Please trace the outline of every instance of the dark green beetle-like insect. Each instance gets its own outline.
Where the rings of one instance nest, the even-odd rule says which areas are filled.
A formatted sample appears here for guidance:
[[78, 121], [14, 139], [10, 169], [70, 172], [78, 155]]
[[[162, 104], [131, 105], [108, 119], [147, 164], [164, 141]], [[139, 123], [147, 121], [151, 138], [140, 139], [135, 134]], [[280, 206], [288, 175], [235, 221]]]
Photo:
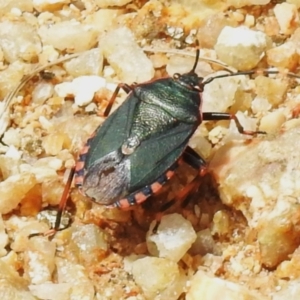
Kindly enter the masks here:
[[[261, 131], [245, 131], [234, 114], [213, 112], [202, 112], [201, 108], [202, 100], [202, 95], [205, 85], [218, 78], [241, 75], [262, 74], [276, 74], [280, 71], [272, 70], [254, 70], [227, 74], [211, 77], [205, 80], [197, 75], [195, 71], [199, 58], [200, 52], [198, 48], [194, 65], [190, 72], [183, 74], [176, 73], [171, 77], [162, 78], [144, 83], [131, 85], [119, 84], [112, 97], [103, 115], [108, 116], [113, 103], [121, 88], [128, 93], [128, 97], [122, 105], [110, 115], [88, 140], [80, 154], [76, 166], [72, 169], [61, 200], [53, 232], [59, 229], [61, 218], [72, 181], [75, 173], [75, 185], [86, 195], [98, 204], [125, 209], [143, 202], [150, 196], [158, 191], [173, 175], [174, 171], [182, 160], [199, 171], [198, 176], [193, 180], [182, 194], [183, 196], [196, 185], [198, 177], [205, 173], [206, 165], [205, 160], [192, 149], [188, 145], [189, 140], [203, 120], [234, 120], [240, 133], [250, 135], [265, 134]], [[299, 77], [292, 73], [285, 73], [291, 77]]]
[[201, 93], [205, 85], [216, 78], [231, 76], [232, 74], [223, 75], [209, 79], [205, 81], [194, 72], [199, 59], [199, 50], [197, 50], [196, 60], [191, 71], [185, 74], [174, 74], [174, 76], [134, 85], [119, 84], [105, 113], [109, 112], [112, 104], [120, 88], [124, 89], [129, 95], [123, 104], [113, 113], [107, 119], [87, 142], [80, 155], [75, 169], [76, 183], [83, 193], [99, 204], [114, 206], [126, 209], [134, 204], [143, 202], [151, 195], [159, 190], [166, 181], [171, 178], [182, 157], [189, 164], [201, 172], [205, 167], [205, 161], [197, 153], [187, 146], [190, 138], [203, 120], [226, 120], [233, 119], [236, 123], [240, 133], [253, 135], [261, 132], [244, 131], [236, 116], [228, 113], [201, 113]]

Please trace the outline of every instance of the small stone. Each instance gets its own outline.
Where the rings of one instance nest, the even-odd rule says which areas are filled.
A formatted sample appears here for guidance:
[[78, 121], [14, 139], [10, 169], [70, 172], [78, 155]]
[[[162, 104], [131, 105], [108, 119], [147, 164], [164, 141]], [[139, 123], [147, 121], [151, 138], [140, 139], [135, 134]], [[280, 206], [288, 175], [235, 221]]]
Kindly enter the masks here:
[[265, 5], [271, 2], [271, 0], [229, 0], [227, 1], [228, 5], [232, 6], [236, 8], [240, 8], [245, 6], [254, 5]]
[[153, 226], [155, 226], [155, 221], [151, 223], [149, 231], [147, 235], [147, 243], [149, 252], [153, 255], [155, 255], [157, 250], [159, 257], [167, 258], [173, 261], [178, 262], [184, 255], [191, 246], [195, 241], [197, 236], [190, 222], [178, 214], [172, 214], [163, 216], [155, 234], [152, 233]]
[[[15, 153], [18, 151], [14, 151], [14, 154], [9, 156], [7, 156], [7, 152], [6, 153], [5, 155], [1, 155], [0, 158], [0, 166], [1, 172], [3, 179], [4, 180], [8, 179], [10, 176], [19, 174], [19, 167], [21, 162], [19, 153]], [[7, 151], [11, 150], [10, 149], [14, 146], [10, 146]]]
[[54, 206], [59, 204], [61, 196], [62, 196], [63, 192], [64, 186], [60, 180], [56, 179], [51, 179], [53, 180], [48, 180], [43, 182], [42, 185], [42, 196], [43, 202], [47, 203]]
[[29, 173], [21, 173], [23, 174], [18, 174], [10, 177], [4, 181], [0, 182], [0, 192], [1, 196], [0, 207], [0, 213], [5, 214], [10, 212], [17, 207], [23, 198], [26, 193], [37, 183], [36, 179], [34, 175]]
[[272, 295], [272, 300], [287, 300], [285, 299], [294, 300], [298, 300], [299, 295], [300, 291], [300, 283], [299, 279], [295, 279], [297, 280], [290, 280], [288, 281], [288, 285], [276, 292]]
[[114, 68], [119, 78], [123, 82], [130, 83], [135, 82], [139, 83], [147, 81], [151, 79], [154, 75], [154, 69], [151, 61], [137, 44], [134, 38], [133, 34], [129, 29], [125, 27], [120, 28], [112, 31], [102, 38], [99, 43], [100, 47], [103, 51], [104, 55], [108, 61], [110, 65]]
[[270, 104], [274, 107], [278, 106], [278, 105], [284, 101], [284, 96], [288, 88], [288, 86], [287, 82], [279, 79], [273, 79], [268, 77], [262, 76], [257, 76], [254, 81], [255, 82], [256, 90], [257, 97], [259, 97], [267, 99]]
[[32, 0], [13, 0], [9, 1], [5, 0], [0, 0], [0, 14], [1, 16], [6, 14], [10, 12], [12, 9], [16, 8], [23, 12], [32, 12], [33, 8]]
[[94, 12], [90, 12], [92, 13], [86, 17], [86, 22], [94, 28], [99, 34], [100, 35], [102, 35], [112, 29], [113, 24], [115, 24], [117, 20], [117, 17], [123, 13], [123, 9], [118, 9], [114, 8], [112, 9], [101, 9]]
[[230, 231], [230, 216], [227, 211], [223, 210], [218, 210], [214, 215], [213, 220], [213, 224], [211, 232], [213, 235], [217, 234], [220, 236], [227, 235]]
[[54, 259], [56, 248], [55, 244], [41, 237], [37, 237], [31, 240], [30, 238], [27, 245], [27, 249], [24, 254], [27, 262], [25, 265], [25, 276], [29, 279], [32, 284], [40, 284], [51, 280], [54, 269], [55, 268]]
[[11, 63], [19, 59], [30, 62], [36, 59], [38, 55], [41, 51], [41, 44], [40, 39], [34, 27], [24, 22], [18, 22], [4, 21], [0, 23], [0, 45], [2, 48], [4, 54], [4, 58]]
[[55, 262], [56, 260], [57, 276], [57, 280], [59, 284], [63, 283], [67, 283], [71, 285], [71, 289], [69, 293], [69, 299], [75, 299], [94, 300], [95, 289], [91, 281], [86, 273], [83, 269], [82, 265], [67, 260], [62, 258], [56, 257]]
[[119, 6], [123, 6], [131, 2], [131, 0], [94, 0], [95, 4], [100, 8], [114, 7], [114, 6], [118, 7]]
[[[22, 79], [26, 72], [26, 68], [24, 64], [19, 61], [16, 61], [8, 66], [5, 70], [1, 71], [0, 72], [0, 98], [3, 99], [11, 90], [15, 88], [17, 82], [18, 82]], [[14, 55], [15, 51], [13, 51], [11, 56], [12, 58]], [[2, 127], [1, 130], [3, 130]]]
[[230, 26], [235, 27], [236, 23], [236, 21], [231, 18], [226, 18], [223, 13], [217, 13], [219, 14], [214, 14], [205, 20], [205, 24], [198, 29], [197, 38], [198, 39], [201, 46], [201, 48], [213, 48], [215, 45], [220, 34], [220, 33], [225, 26]]
[[297, 53], [297, 50], [293, 43], [290, 42], [271, 49], [266, 52], [268, 64], [279, 68], [285, 68], [291, 70], [295, 69], [298, 64], [298, 59], [299, 57]]
[[53, 127], [53, 125], [46, 117], [42, 116], [41, 117], [40, 115], [39, 120], [41, 127], [42, 128], [49, 132], [50, 132]]
[[2, 140], [6, 145], [9, 145], [17, 147], [17, 148], [20, 147], [21, 142], [21, 138], [22, 134], [21, 135], [20, 129], [11, 127], [4, 133], [4, 137], [3, 135]]
[[288, 0], [285, 2], [295, 5], [298, 9], [300, 6], [300, 1], [298, 0]]
[[212, 150], [212, 146], [211, 144], [202, 134], [200, 127], [199, 126], [195, 133], [192, 137], [189, 142], [189, 146], [193, 148], [196, 152], [201, 153], [201, 156], [206, 159], [207, 158], [210, 156]]
[[173, 261], [168, 260], [168, 259], [152, 257], [146, 257], [144, 258], [138, 259], [132, 263], [132, 274], [136, 283], [140, 286], [147, 299], [159, 300], [160, 299], [176, 300], [182, 292], [184, 283], [185, 276], [180, 270], [177, 264]]
[[39, 28], [38, 33], [42, 40], [44, 45], [51, 45], [55, 48], [62, 51], [66, 51], [70, 53], [74, 53], [83, 51], [88, 50], [96, 44], [97, 40], [97, 33], [91, 26], [82, 24], [78, 22], [72, 20], [70, 21], [65, 21], [49, 26], [44, 25]]
[[6, 263], [4, 261], [0, 260], [0, 282], [1, 280], [0, 289], [0, 295], [2, 299], [17, 300], [21, 299], [24, 300], [34, 300], [37, 299], [33, 296], [31, 294], [28, 290], [27, 285], [28, 284], [24, 278], [22, 278], [14, 268]]
[[67, 134], [66, 134], [62, 132], [55, 132], [57, 133], [52, 133], [44, 137], [42, 141], [42, 146], [47, 154], [50, 155], [56, 155], [63, 149], [68, 147], [69, 144], [70, 146], [70, 140]]
[[26, 172], [30, 173], [34, 175], [36, 180], [38, 183], [42, 183], [43, 181], [52, 179], [57, 177], [57, 175], [56, 171], [52, 168], [48, 166], [36, 167], [32, 166], [28, 164], [22, 164], [18, 167], [20, 168], [20, 172]]
[[59, 56], [59, 52], [51, 45], [43, 45], [41, 53], [39, 55], [39, 62], [41, 65], [45, 65], [49, 63], [50, 62], [57, 60]]
[[22, 217], [18, 217], [14, 215], [13, 216], [13, 217], [9, 219], [6, 223], [7, 228], [14, 228], [15, 232], [14, 233], [14, 239], [11, 244], [11, 248], [15, 253], [23, 252], [29, 249], [28, 244], [30, 243], [30, 239], [27, 238], [30, 234], [39, 232], [43, 233], [48, 230], [49, 230], [49, 228], [46, 223], [43, 223], [36, 220], [33, 220], [29, 221]]
[[208, 253], [213, 253], [213, 248], [214, 250], [215, 243], [212, 236], [210, 229], [205, 229], [198, 232], [197, 233], [197, 237], [190, 250], [190, 253], [193, 255], [199, 254], [203, 256]]
[[32, 165], [35, 167], [48, 167], [53, 169], [56, 170], [56, 171], [61, 169], [62, 167], [62, 160], [56, 157], [53, 157], [49, 156], [51, 157], [46, 157], [40, 158]]
[[244, 26], [251, 27], [255, 25], [255, 17], [253, 15], [247, 14], [246, 13], [244, 24], [246, 25]]
[[219, 36], [216, 44], [215, 49], [219, 58], [226, 63], [231, 66], [239, 70], [249, 70], [255, 68], [261, 59], [264, 54], [264, 52], [267, 48], [267, 36], [262, 32], [251, 30], [243, 26], [235, 28], [227, 26], [224, 27]]
[[49, 282], [39, 284], [29, 285], [29, 289], [33, 295], [39, 299], [46, 300], [62, 300], [69, 299], [69, 294], [72, 285], [69, 283], [60, 283], [60, 284]]
[[258, 114], [263, 113], [263, 114], [270, 110], [272, 107], [271, 103], [269, 103], [268, 99], [264, 97], [256, 96], [253, 100], [251, 104], [251, 108], [254, 114]]
[[87, 75], [101, 75], [103, 67], [103, 56], [99, 48], [95, 48], [83, 53], [83, 54], [79, 56], [64, 63], [64, 66], [67, 72], [74, 77], [77, 77]]
[[75, 100], [75, 104], [79, 106], [83, 106], [89, 104], [93, 99], [95, 94], [99, 89], [103, 88], [107, 88], [114, 92], [116, 85], [112, 84], [107, 84], [105, 79], [103, 77], [91, 75], [92, 76], [81, 76], [76, 78], [71, 82], [66, 82], [56, 85], [55, 88], [56, 93], [61, 97], [65, 97], [70, 95], [74, 95]]
[[[272, 36], [279, 36], [280, 34], [280, 27], [277, 20], [275, 16], [264, 17], [264, 24], [262, 30], [263, 31], [265, 32], [267, 36], [271, 37]], [[258, 28], [260, 25], [261, 24], [257, 24]]]
[[[202, 96], [203, 98], [202, 108], [203, 112], [225, 112], [230, 107], [234, 105], [236, 98], [237, 92], [243, 85], [246, 81], [246, 77], [243, 75], [239, 76], [229, 77], [216, 79], [210, 83], [205, 86]], [[220, 72], [215, 72], [213, 76], [222, 75], [226, 73], [222, 71]], [[222, 101], [219, 100], [222, 99]]]
[[208, 137], [209, 141], [213, 144], [217, 144], [219, 141], [223, 139], [226, 134], [228, 134], [228, 128], [223, 126], [220, 126], [216, 125], [209, 133]]
[[[180, 56], [172, 55], [167, 62], [166, 66], [166, 70], [169, 75], [172, 76], [176, 73], [182, 74], [186, 73], [190, 71], [195, 59], [191, 57]], [[199, 62], [200, 64], [203, 62]]]
[[11, 145], [8, 149], [5, 155], [5, 157], [10, 158], [11, 158], [16, 161], [21, 159], [22, 155], [22, 152], [17, 150], [17, 148], [15, 146]]
[[241, 285], [225, 280], [218, 278], [212, 276], [207, 274], [200, 269], [193, 277], [190, 283], [189, 289], [186, 295], [186, 300], [211, 299], [219, 299], [242, 300], [266, 300], [266, 298], [253, 291], [248, 290], [247, 288]]
[[287, 35], [291, 34], [292, 33], [298, 28], [299, 22], [299, 18], [297, 8], [294, 4], [286, 3], [279, 3], [281, 4], [276, 4], [274, 8], [274, 13], [280, 27], [280, 33]]
[[220, 197], [223, 203], [241, 211], [247, 220], [249, 226], [258, 239], [260, 250], [260, 263], [270, 268], [275, 268], [282, 261], [288, 259], [289, 255], [299, 246], [299, 229], [297, 225], [300, 219], [299, 208], [297, 200], [300, 190], [298, 183], [300, 179], [299, 164], [299, 158], [296, 154], [299, 147], [300, 125], [275, 135], [269, 135], [267, 140], [261, 139], [247, 145], [235, 144], [230, 146], [225, 145], [216, 152], [210, 163], [210, 169], [212, 173], [218, 180]]
[[93, 260], [97, 250], [107, 251], [108, 247], [106, 240], [106, 236], [103, 230], [102, 230], [97, 226], [93, 224], [88, 224], [81, 226], [72, 226], [73, 231], [72, 234], [72, 239], [82, 252], [82, 255], [86, 260], [91, 261]]
[[268, 134], [275, 133], [280, 131], [281, 127], [286, 120], [286, 118], [283, 112], [283, 111], [278, 110], [273, 112], [272, 112], [262, 117], [260, 121], [259, 130], [267, 132]]
[[298, 222], [298, 214], [299, 214], [297, 205], [293, 205], [281, 197], [277, 202], [273, 210], [268, 215], [261, 219], [258, 225], [258, 230], [257, 239], [260, 249], [261, 263], [268, 268], [274, 268], [281, 262], [287, 259], [296, 249], [299, 245], [298, 237], [299, 231], [296, 224], [293, 224], [294, 221]]
[[37, 104], [42, 104], [53, 95], [54, 89], [53, 84], [45, 82], [40, 82], [35, 86], [33, 91], [32, 92], [32, 102], [36, 103]]
[[64, 6], [62, 5], [69, 4], [70, 2], [70, 0], [33, 0], [32, 3], [34, 7], [38, 12], [49, 11], [55, 11], [60, 9]]

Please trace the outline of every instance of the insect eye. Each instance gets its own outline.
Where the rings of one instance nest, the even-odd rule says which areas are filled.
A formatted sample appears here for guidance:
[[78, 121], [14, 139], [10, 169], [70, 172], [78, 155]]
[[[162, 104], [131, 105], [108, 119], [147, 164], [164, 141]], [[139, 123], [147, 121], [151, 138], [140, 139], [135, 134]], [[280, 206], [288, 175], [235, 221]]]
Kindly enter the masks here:
[[179, 73], [175, 73], [173, 76], [173, 77], [175, 80], [179, 79], [180, 75]]

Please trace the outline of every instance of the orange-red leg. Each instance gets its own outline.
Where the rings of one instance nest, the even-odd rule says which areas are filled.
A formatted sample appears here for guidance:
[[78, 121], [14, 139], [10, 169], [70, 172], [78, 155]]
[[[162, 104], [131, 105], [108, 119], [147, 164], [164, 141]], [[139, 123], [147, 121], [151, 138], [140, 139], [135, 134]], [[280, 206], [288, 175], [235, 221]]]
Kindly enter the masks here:
[[239, 133], [249, 135], [266, 134], [266, 132], [264, 131], [252, 131], [244, 130], [243, 126], [240, 123], [238, 119], [235, 114], [225, 113], [211, 112], [207, 112], [202, 114], [203, 120], [207, 121], [212, 120], [234, 120], [235, 123], [239, 132]]
[[124, 83], [120, 83], [115, 90], [103, 114], [98, 114], [104, 117], [107, 117], [109, 114], [111, 110], [113, 103], [114, 103], [117, 96], [121, 88], [122, 89], [128, 94], [131, 90], [132, 91], [136, 84], [129, 85]]
[[68, 197], [70, 189], [73, 179], [75, 171], [75, 167], [73, 167], [70, 171], [70, 173], [61, 198], [57, 212], [54, 228], [51, 229], [43, 233], [37, 233], [31, 234], [30, 233], [29, 238], [36, 236], [45, 236], [52, 237], [56, 232], [60, 230], [61, 219], [64, 212]]
[[179, 202], [183, 203], [186, 198], [197, 190], [199, 187], [200, 182], [202, 177], [206, 174], [207, 170], [206, 163], [204, 159], [190, 147], [187, 147], [183, 155], [183, 160], [188, 164], [193, 167], [193, 168], [198, 170], [198, 173], [193, 180], [186, 185], [173, 199], [166, 203], [161, 207], [160, 211], [161, 212], [156, 215], [156, 219], [159, 221], [164, 214], [164, 212], [177, 202]]

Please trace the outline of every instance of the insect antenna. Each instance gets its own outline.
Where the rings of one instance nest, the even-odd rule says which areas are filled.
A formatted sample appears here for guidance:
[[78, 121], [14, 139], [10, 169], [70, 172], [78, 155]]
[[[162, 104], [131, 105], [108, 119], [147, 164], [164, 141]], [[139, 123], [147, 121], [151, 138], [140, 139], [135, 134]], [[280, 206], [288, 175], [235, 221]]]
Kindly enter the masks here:
[[200, 41], [196, 40], [196, 45], [197, 47], [195, 60], [192, 70], [191, 69], [190, 73], [195, 73], [196, 68], [199, 61], [200, 53], [199, 42]]
[[293, 78], [297, 78], [300, 79], [300, 75], [295, 74], [295, 73], [277, 70], [263, 69], [258, 69], [256, 70], [244, 71], [233, 73], [219, 75], [210, 77], [203, 82], [203, 85], [210, 83], [216, 79], [230, 77], [242, 75], [251, 75], [255, 74], [259, 75], [276, 74], [282, 74], [289, 77]]

